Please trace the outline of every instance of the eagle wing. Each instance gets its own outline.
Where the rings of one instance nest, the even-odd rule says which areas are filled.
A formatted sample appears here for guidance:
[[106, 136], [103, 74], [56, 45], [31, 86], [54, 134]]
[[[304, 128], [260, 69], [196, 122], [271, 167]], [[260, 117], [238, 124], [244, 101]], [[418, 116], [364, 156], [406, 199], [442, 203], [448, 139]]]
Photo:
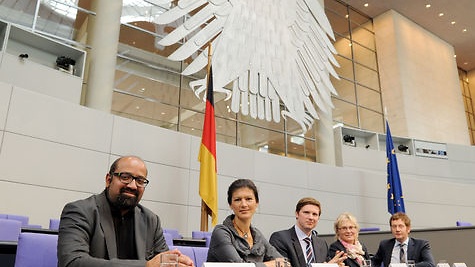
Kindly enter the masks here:
[[[159, 24], [169, 24], [182, 18], [181, 24], [157, 43], [166, 46], [182, 42], [179, 48], [170, 55], [169, 59], [177, 61], [184, 60], [198, 54], [182, 73], [189, 76], [205, 68], [208, 62], [209, 46], [206, 45], [211, 42], [214, 86], [215, 92], [224, 92], [231, 101], [231, 110], [256, 118], [279, 122], [281, 116], [293, 118], [305, 132], [319, 116], [316, 108], [325, 113], [332, 107], [331, 94], [337, 94], [330, 80], [330, 75], [338, 79], [334, 66], [339, 66], [334, 56], [337, 53], [330, 39], [335, 39], [329, 22], [319, 1], [308, 0], [179, 0], [176, 6], [159, 16], [156, 21]], [[206, 79], [193, 81], [190, 85], [198, 97], [206, 88]], [[281, 102], [285, 108], [281, 112]], [[225, 88], [230, 84], [232, 89]]]

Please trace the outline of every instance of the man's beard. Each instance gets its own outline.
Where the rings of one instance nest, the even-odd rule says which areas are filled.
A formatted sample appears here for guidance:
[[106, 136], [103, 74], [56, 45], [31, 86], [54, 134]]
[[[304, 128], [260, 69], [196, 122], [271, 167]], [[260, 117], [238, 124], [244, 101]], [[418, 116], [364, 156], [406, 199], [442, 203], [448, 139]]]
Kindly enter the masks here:
[[[120, 190], [120, 194], [114, 199], [111, 198], [109, 192], [108, 192], [109, 188], [108, 187], [107, 193], [108, 193], [108, 197], [113, 206], [120, 210], [127, 210], [132, 209], [137, 206], [138, 202], [138, 192], [136, 191], [128, 190], [127, 188], [123, 188]], [[136, 196], [134, 197], [130, 197], [122, 193], [127, 192], [134, 194]]]

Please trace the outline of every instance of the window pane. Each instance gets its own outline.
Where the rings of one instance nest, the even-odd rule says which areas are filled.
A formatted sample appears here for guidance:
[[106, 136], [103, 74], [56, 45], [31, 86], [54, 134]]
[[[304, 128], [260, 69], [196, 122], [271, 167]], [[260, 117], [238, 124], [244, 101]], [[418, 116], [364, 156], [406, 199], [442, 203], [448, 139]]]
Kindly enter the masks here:
[[335, 107], [333, 111], [333, 120], [336, 121], [344, 123], [344, 124], [349, 126], [358, 127], [358, 122], [356, 105], [345, 102], [335, 98], [333, 98], [333, 103]]
[[[349, 39], [345, 38], [341, 38], [334, 43], [334, 46], [338, 53], [337, 58], [336, 58], [340, 64], [339, 60], [339, 57], [344, 57], [348, 59], [352, 59], [351, 41]], [[340, 63], [341, 68], [343, 68], [343, 67]]]
[[338, 80], [332, 77], [331, 81], [336, 90], [338, 94], [337, 98], [345, 100], [352, 103], [356, 103], [355, 85], [353, 82], [349, 81], [344, 78], [341, 78]]
[[353, 43], [353, 46], [354, 60], [361, 64], [366, 66], [374, 70], [377, 70], [377, 64], [376, 53], [373, 51], [356, 43]]
[[347, 58], [342, 57], [339, 55], [337, 55], [336, 58], [340, 66], [340, 68], [335, 68], [336, 71], [339, 76], [347, 79], [352, 81], [354, 80], [353, 67], [352, 61]]
[[112, 113], [116, 115], [140, 121], [161, 127], [176, 130], [178, 109], [177, 107], [157, 102], [147, 101], [147, 100], [119, 92], [113, 92]]
[[358, 105], [361, 106], [371, 109], [375, 111], [382, 112], [382, 109], [380, 95], [379, 93], [375, 91], [359, 85], [357, 85], [357, 93]]
[[[372, 50], [375, 50], [375, 39], [374, 34], [363, 27], [352, 28], [352, 37], [353, 41], [357, 42], [362, 45]], [[368, 22], [369, 25], [372, 22]]]
[[244, 147], [274, 154], [285, 155], [285, 151], [284, 134], [275, 131], [271, 131], [263, 128], [246, 124], [240, 123], [238, 131], [238, 145]]
[[287, 140], [288, 144], [288, 151], [287, 156], [293, 158], [310, 161], [316, 161], [315, 145], [315, 141], [313, 140], [306, 140], [304, 137], [300, 136], [289, 135]]
[[377, 72], [359, 64], [355, 63], [355, 70], [356, 82], [366, 86], [367, 87], [374, 89], [379, 91], [379, 85], [378, 74]]
[[371, 21], [371, 19], [370, 18], [350, 8], [349, 15], [351, 22], [351, 28], [354, 29], [352, 28], [364, 27], [370, 31], [373, 31], [372, 24], [373, 23], [367, 23]]
[[359, 111], [361, 124], [361, 128], [366, 130], [370, 130], [370, 131], [383, 133], [384, 131], [384, 126], [383, 115], [380, 113], [375, 112], [361, 107], [359, 107]]
[[[333, 32], [338, 34], [342, 36], [349, 36], [349, 24], [347, 18], [344, 16], [347, 14], [340, 14], [334, 13], [336, 12], [327, 8], [329, 7], [325, 7], [326, 11], [327, 18], [328, 18], [332, 28]], [[343, 12], [345, 11], [342, 11], [347, 9], [345, 8], [340, 11]]]

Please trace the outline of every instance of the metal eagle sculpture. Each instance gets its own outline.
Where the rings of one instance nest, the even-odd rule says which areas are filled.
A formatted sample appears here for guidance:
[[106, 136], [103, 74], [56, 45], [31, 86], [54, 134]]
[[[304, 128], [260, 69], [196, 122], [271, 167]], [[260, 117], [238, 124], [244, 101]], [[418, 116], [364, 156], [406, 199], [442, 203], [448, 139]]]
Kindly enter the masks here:
[[[305, 133], [318, 117], [317, 108], [324, 113], [333, 107], [330, 94], [337, 94], [330, 80], [330, 75], [338, 79], [334, 66], [339, 66], [334, 56], [337, 52], [330, 39], [335, 40], [330, 24], [319, 0], [179, 0], [176, 5], [158, 17], [155, 22], [159, 24], [169, 24], [181, 18], [185, 21], [159, 41], [157, 45], [166, 46], [183, 42], [168, 58], [175, 61], [181, 61], [199, 53], [185, 69], [182, 75], [191, 75], [205, 68], [208, 63], [209, 43], [212, 48], [213, 83], [215, 92], [223, 92], [227, 94], [227, 99], [231, 98], [231, 111], [263, 120], [280, 122], [280, 116], [293, 118]], [[206, 78], [194, 81], [189, 84], [198, 97], [206, 90]], [[280, 102], [285, 106], [282, 112]], [[224, 87], [231, 84], [230, 89]]]

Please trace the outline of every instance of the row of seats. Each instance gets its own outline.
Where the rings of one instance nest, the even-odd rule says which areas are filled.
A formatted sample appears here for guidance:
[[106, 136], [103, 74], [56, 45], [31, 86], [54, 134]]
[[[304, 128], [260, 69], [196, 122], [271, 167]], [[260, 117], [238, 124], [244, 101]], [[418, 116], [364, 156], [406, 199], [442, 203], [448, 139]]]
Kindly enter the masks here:
[[[176, 239], [182, 239], [183, 237], [179, 232], [177, 229], [163, 228], [163, 232], [166, 242], [169, 247], [174, 245], [173, 240]], [[206, 240], [206, 247], [209, 247], [209, 245], [211, 238], [211, 232], [201, 231], [192, 231], [192, 239], [202, 239]]]
[[32, 228], [39, 228], [43, 227], [41, 225], [33, 224], [29, 224], [29, 218], [28, 216], [12, 214], [0, 214], [0, 219], [16, 220], [21, 222], [21, 226], [23, 227]]
[[[19, 220], [11, 218], [0, 217], [0, 241], [18, 241], [19, 235], [22, 228], [34, 228], [39, 229], [42, 227], [31, 227], [31, 225]], [[49, 228], [51, 230], [59, 230], [59, 219], [50, 219], [50, 223]]]
[[[30, 233], [20, 233], [18, 240], [16, 253], [14, 267], [53, 267], [57, 266], [57, 246], [58, 236], [54, 234]], [[184, 254], [188, 256], [195, 262], [195, 266], [201, 267], [206, 260], [207, 259], [208, 247], [171, 246], [170, 249], [178, 249]]]

